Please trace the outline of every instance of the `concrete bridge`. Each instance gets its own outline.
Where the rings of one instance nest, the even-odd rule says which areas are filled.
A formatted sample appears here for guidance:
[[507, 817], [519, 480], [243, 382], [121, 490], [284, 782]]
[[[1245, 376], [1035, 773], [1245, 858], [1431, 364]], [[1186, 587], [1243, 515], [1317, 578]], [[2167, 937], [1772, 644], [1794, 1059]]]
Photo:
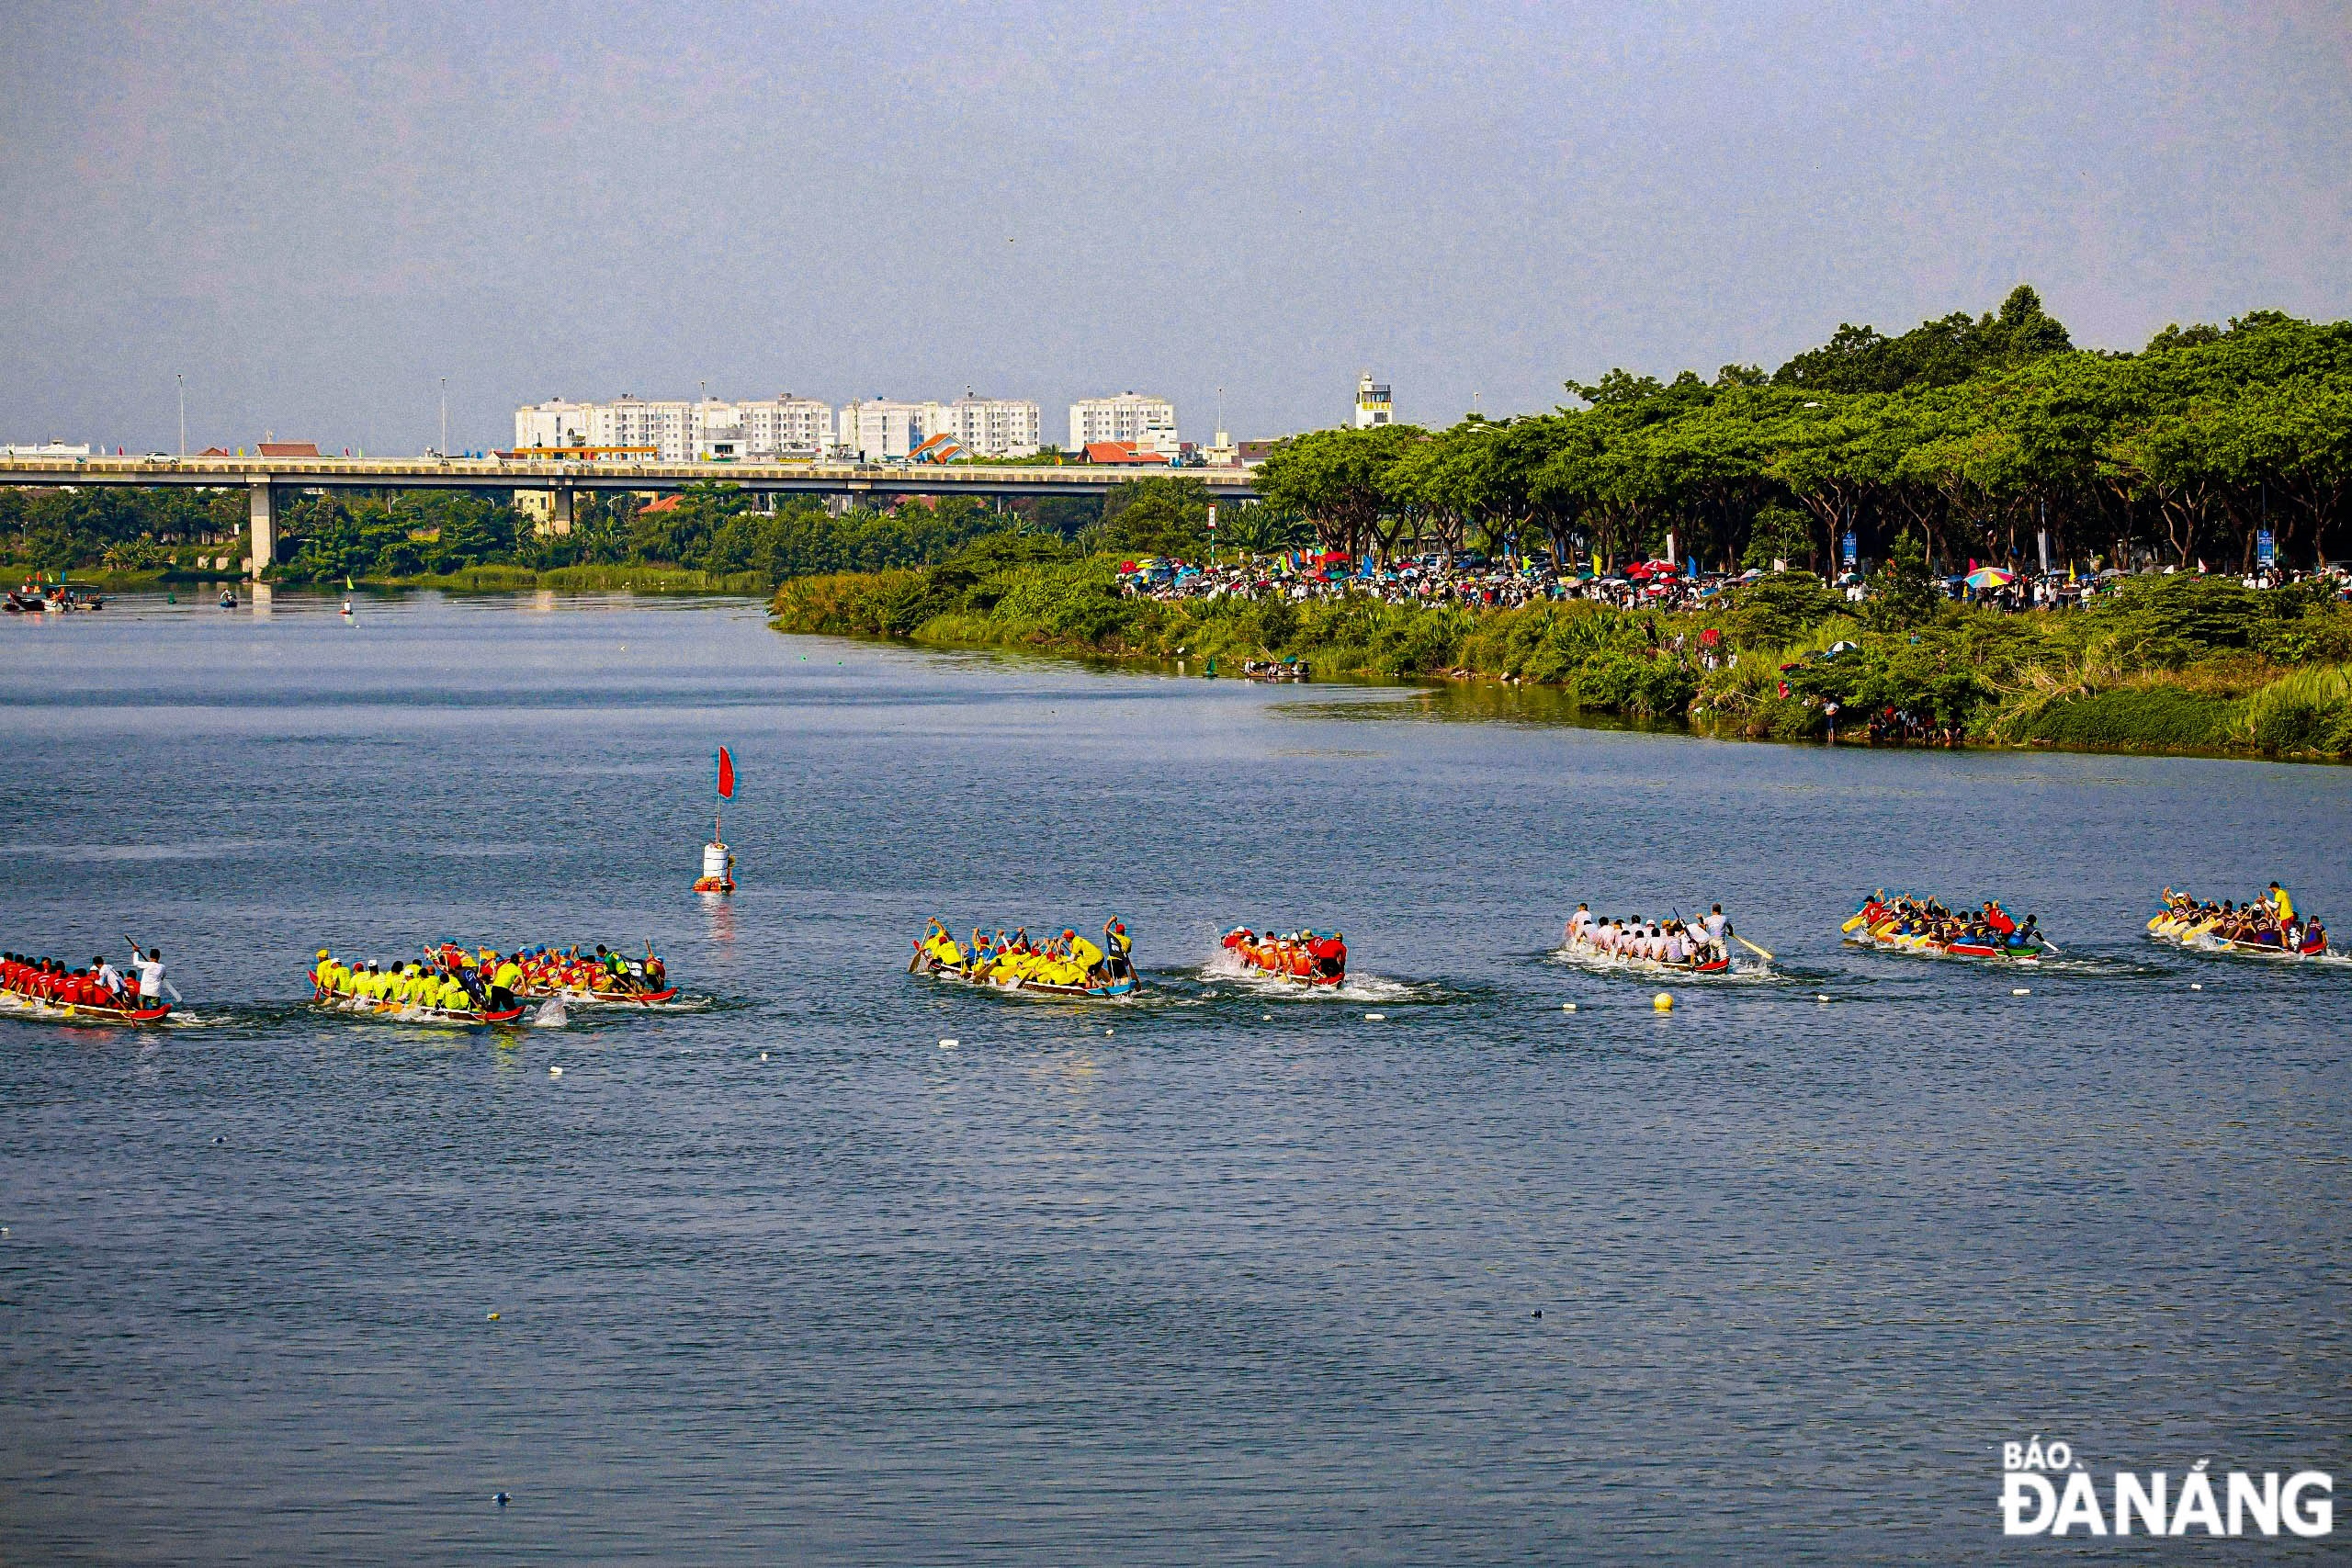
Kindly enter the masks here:
[[662, 464], [515, 458], [175, 457], [94, 457], [84, 458], [0, 457], [0, 484], [37, 487], [177, 486], [245, 490], [254, 544], [254, 575], [275, 558], [277, 492], [332, 490], [500, 489], [547, 492], [552, 499], [552, 527], [568, 533], [579, 491], [669, 491], [713, 481], [757, 493], [807, 493], [845, 496], [855, 502], [901, 496], [1094, 497], [1138, 478], [1174, 477], [1201, 482], [1214, 500], [1238, 502], [1257, 499], [1254, 476], [1242, 468], [1061, 465], [1023, 466], [767, 462]]

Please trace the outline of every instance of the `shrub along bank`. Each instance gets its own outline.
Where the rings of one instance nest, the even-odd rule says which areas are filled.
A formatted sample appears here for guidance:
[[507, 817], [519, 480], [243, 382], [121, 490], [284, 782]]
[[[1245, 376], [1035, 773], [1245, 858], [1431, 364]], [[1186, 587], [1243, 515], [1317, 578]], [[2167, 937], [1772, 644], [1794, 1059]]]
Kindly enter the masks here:
[[2008, 614], [1944, 603], [1928, 587], [1917, 551], [1898, 550], [1861, 604], [1849, 604], [1806, 573], [1781, 573], [1733, 592], [1703, 612], [1668, 615], [1570, 599], [1494, 612], [1382, 601], [1362, 594], [1306, 601], [1129, 598], [1118, 588], [1115, 556], [1083, 557], [1055, 538], [1012, 534], [984, 538], [929, 569], [809, 577], [785, 583], [772, 604], [777, 629], [961, 646], [1001, 646], [1112, 659], [1220, 660], [1229, 671], [1250, 658], [1302, 659], [1323, 675], [1482, 677], [1555, 686], [1591, 711], [1684, 722], [1716, 734], [1789, 739], [1859, 737], [1870, 716], [1896, 709], [1913, 733], [1951, 734], [1974, 743], [2315, 757], [2352, 756], [2352, 612], [2318, 583], [2256, 592], [2231, 579], [2182, 575], [2133, 578], [2087, 609]]

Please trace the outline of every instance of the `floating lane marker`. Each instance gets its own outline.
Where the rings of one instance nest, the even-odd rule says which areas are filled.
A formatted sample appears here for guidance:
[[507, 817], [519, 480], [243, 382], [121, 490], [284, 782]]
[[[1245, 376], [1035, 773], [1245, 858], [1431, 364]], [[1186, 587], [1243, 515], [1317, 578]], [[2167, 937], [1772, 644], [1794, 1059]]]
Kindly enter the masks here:
[[2012, 995], [2018, 997], [2026, 997], [2031, 994], [2030, 988], [2012, 988]]
[[960, 1043], [958, 1039], [954, 1037], [943, 1037], [938, 1042], [939, 1048], [945, 1049], [953, 1049], [957, 1047]]
[[1654, 996], [1652, 1003], [1654, 1010], [1661, 1013], [1669, 1012], [1674, 1005], [1673, 998], [1669, 992], [1660, 991]]
[[1385, 1021], [1386, 1014], [1382, 1013], [1369, 1012], [1363, 1015], [1365, 1021]]

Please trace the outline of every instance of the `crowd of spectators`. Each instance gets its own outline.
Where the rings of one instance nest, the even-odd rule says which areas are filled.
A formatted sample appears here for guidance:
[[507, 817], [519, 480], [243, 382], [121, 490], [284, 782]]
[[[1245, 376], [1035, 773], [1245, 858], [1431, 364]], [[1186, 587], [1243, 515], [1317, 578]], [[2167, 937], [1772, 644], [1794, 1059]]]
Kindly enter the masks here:
[[[1339, 554], [1291, 551], [1198, 564], [1159, 557], [1125, 562], [1120, 571], [1125, 592], [1163, 600], [1234, 597], [1253, 601], [1278, 598], [1299, 602], [1366, 594], [1389, 604], [1505, 609], [1573, 598], [1669, 612], [1701, 609], [1723, 592], [1768, 575], [1759, 570], [1718, 573], [1663, 560], [1595, 570], [1588, 563], [1564, 572], [1541, 556], [1494, 561], [1476, 554], [1413, 557], [1383, 567]], [[2018, 572], [1970, 563], [1971, 570], [1933, 579], [1946, 596], [2005, 612], [2085, 606], [2133, 573], [2111, 567]], [[1826, 581], [1830, 588], [1859, 605], [1872, 592], [1864, 575], [1850, 570]], [[2242, 579], [2251, 589], [2308, 580], [2313, 573], [2267, 568]], [[2339, 562], [2325, 572], [2337, 592], [2352, 597], [2352, 578]], [[2177, 568], [2142, 563], [2138, 573], [2172, 573]]]

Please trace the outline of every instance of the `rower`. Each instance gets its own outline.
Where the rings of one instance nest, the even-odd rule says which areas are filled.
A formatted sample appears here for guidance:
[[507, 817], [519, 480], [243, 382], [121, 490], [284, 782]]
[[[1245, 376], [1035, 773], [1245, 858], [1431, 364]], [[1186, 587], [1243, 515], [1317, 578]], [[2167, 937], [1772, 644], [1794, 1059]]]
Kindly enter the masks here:
[[139, 956], [139, 949], [133, 943], [134, 965], [139, 976], [139, 994], [143, 1005], [153, 1005], [161, 1002], [164, 984], [165, 967], [159, 949], [150, 948], [143, 958]]
[[1585, 941], [1586, 931], [1593, 922], [1593, 917], [1587, 903], [1580, 902], [1569, 919], [1565, 934], [1566, 945], [1577, 945]]
[[1063, 936], [1070, 960], [1080, 966], [1082, 973], [1091, 974], [1102, 963], [1105, 955], [1102, 950], [1091, 941], [1078, 936], [1074, 930], [1066, 930]]
[[93, 960], [92, 967], [100, 987], [111, 998], [117, 997], [127, 988], [122, 975], [102, 955], [96, 955]]
[[1129, 957], [1132, 951], [1132, 942], [1122, 920], [1114, 918], [1105, 925], [1105, 943], [1112, 953], [1123, 959]]

